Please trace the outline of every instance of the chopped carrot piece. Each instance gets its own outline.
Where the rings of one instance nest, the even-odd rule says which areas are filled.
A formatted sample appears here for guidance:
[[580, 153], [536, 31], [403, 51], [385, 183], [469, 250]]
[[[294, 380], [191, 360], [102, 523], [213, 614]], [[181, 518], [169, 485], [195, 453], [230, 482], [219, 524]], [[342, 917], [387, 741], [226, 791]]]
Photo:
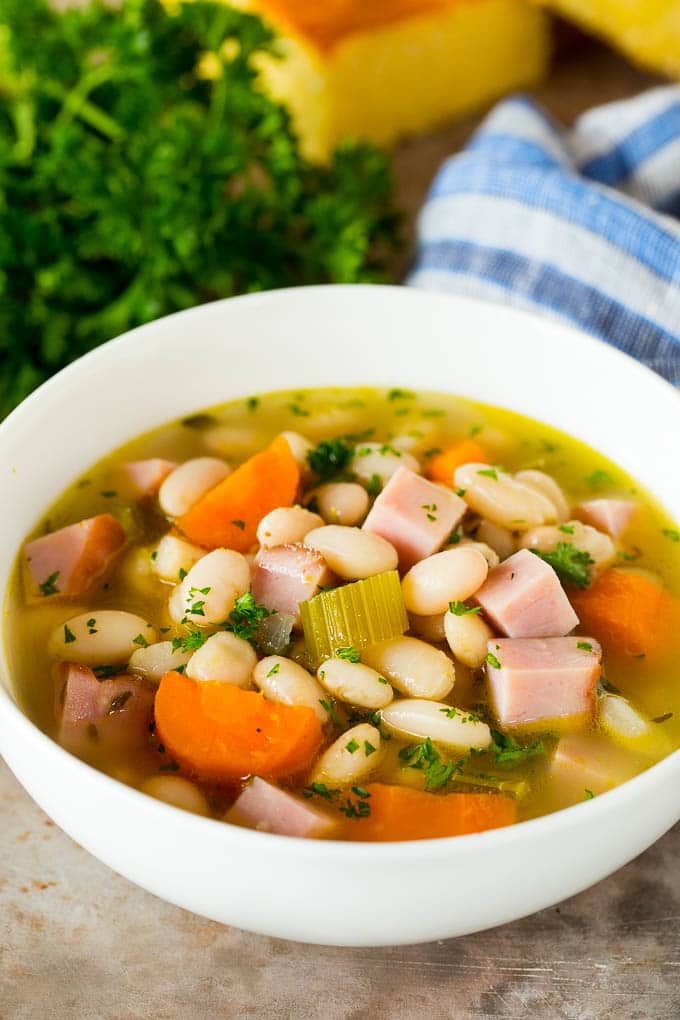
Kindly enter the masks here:
[[467, 463], [489, 463], [489, 458], [481, 446], [473, 440], [463, 440], [430, 459], [426, 471], [427, 477], [434, 481], [442, 482], [449, 485], [453, 485], [453, 476], [456, 469], [460, 466]]
[[198, 682], [176, 672], [169, 672], [163, 677], [155, 699], [156, 732], [169, 754], [190, 773], [207, 780], [226, 782], [255, 774], [267, 778], [286, 777], [299, 773], [309, 766], [322, 741], [322, 728], [313, 709], [305, 706], [291, 706], [267, 702], [260, 693], [241, 689], [232, 684], [220, 682]]
[[444, 795], [430, 793], [399, 786], [374, 783], [364, 788], [370, 796], [366, 799], [370, 806], [370, 816], [348, 820], [343, 831], [344, 838], [366, 841], [394, 841], [454, 836], [484, 831], [513, 824], [517, 817], [515, 800], [507, 796], [490, 793], [456, 793]]
[[194, 543], [207, 548], [223, 547], [242, 552], [248, 551], [256, 541], [256, 530], [261, 519], [274, 508], [293, 505], [297, 494], [300, 476], [299, 468], [287, 440], [280, 435], [266, 449], [248, 459], [231, 474], [206, 494], [176, 522], [184, 535]]
[[666, 651], [676, 636], [680, 621], [680, 604], [655, 580], [644, 573], [611, 568], [602, 574], [585, 590], [572, 593], [570, 597], [585, 632], [600, 640], [607, 653], [635, 657], [644, 656], [651, 658]]

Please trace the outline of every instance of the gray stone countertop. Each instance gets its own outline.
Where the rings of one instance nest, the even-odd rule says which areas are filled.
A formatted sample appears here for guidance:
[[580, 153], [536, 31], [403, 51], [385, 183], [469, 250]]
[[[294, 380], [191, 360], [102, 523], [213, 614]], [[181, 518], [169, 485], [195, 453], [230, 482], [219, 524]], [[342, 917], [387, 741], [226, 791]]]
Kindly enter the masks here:
[[310, 946], [251, 934], [210, 922], [163, 902], [110, 871], [63, 834], [30, 799], [0, 761], [0, 1020], [239, 1020], [403, 1020], [420, 1016], [432, 1020], [534, 1020], [679, 1020], [680, 1011], [680, 825], [630, 865], [597, 886], [557, 906], [508, 926], [457, 939], [406, 947], [351, 949]]

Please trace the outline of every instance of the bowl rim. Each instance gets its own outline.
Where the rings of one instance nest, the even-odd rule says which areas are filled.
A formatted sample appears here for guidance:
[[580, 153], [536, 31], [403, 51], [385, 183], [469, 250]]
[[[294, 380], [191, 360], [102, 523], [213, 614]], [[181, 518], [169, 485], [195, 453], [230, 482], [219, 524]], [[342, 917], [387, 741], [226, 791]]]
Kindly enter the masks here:
[[[383, 842], [366, 842], [286, 836], [240, 827], [215, 818], [203, 817], [161, 801], [100, 771], [61, 747], [56, 740], [42, 731], [22, 710], [0, 682], [0, 753], [2, 749], [2, 725], [5, 720], [38, 750], [64, 769], [84, 775], [94, 785], [99, 784], [120, 801], [144, 806], [146, 811], [188, 831], [196, 826], [213, 840], [240, 841], [243, 849], [271, 847], [273, 852], [307, 856], [322, 854], [333, 859], [398, 858], [447, 857], [457, 853], [494, 848], [499, 849], [518, 842], [534, 842], [535, 834], [554, 835], [606, 814], [616, 815], [629, 799], [637, 799], [675, 772], [680, 778], [680, 748], [642, 772], [609, 791], [565, 808], [501, 828], [457, 836]], [[680, 417], [680, 391], [652, 370], [618, 348], [575, 327], [529, 311], [474, 298], [395, 285], [357, 284], [325, 284], [279, 289], [231, 297], [185, 309], [137, 327], [107, 341], [76, 359], [29, 394], [0, 424], [0, 436], [33, 409], [39, 401], [104, 356], [115, 346], [122, 352], [142, 336], [163, 332], [168, 322], [188, 318], [195, 319], [228, 303], [256, 304], [294, 297], [304, 301], [303, 293], [343, 292], [349, 295], [370, 291], [390, 294], [389, 300], [420, 300], [425, 304], [439, 302], [484, 309], [486, 315], [497, 313], [499, 320], [536, 321], [549, 333], [563, 333], [581, 344], [606, 350], [606, 356], [627, 364], [629, 369], [646, 376], [648, 385], [656, 386], [665, 399], [675, 398]], [[6, 665], [4, 630], [0, 638], [0, 665]], [[167, 416], [157, 427], [174, 419]]]

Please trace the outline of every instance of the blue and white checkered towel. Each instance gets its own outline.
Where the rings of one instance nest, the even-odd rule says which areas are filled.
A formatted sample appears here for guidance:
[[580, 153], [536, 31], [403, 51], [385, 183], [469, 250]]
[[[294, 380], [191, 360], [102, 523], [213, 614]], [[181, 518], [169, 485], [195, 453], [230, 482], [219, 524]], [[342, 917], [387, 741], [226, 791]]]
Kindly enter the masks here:
[[659, 87], [630, 100], [608, 104], [584, 114], [568, 132], [549, 119], [532, 100], [520, 96], [504, 101], [491, 112], [465, 151], [450, 158], [437, 173], [419, 220], [417, 257], [407, 283], [429, 289], [455, 292], [545, 313], [577, 325], [641, 360], [675, 384], [680, 386], [680, 218], [680, 128], [680, 86]]

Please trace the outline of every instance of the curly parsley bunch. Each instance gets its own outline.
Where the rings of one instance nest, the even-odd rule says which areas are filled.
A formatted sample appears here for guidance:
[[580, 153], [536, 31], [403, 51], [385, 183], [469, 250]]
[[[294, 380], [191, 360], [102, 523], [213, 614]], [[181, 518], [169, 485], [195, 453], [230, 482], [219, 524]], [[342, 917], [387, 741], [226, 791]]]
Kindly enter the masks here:
[[115, 10], [98, 1], [58, 14], [43, 0], [0, 0], [0, 417], [39, 382], [82, 352], [130, 327], [202, 301], [241, 292], [308, 283], [376, 280], [385, 244], [394, 241], [395, 223], [386, 157], [368, 145], [341, 145], [328, 167], [313, 166], [302, 158], [286, 110], [255, 87], [257, 57], [274, 52], [272, 35], [259, 19], [218, 3], [186, 3], [167, 11], [157, 0], [126, 0]]

